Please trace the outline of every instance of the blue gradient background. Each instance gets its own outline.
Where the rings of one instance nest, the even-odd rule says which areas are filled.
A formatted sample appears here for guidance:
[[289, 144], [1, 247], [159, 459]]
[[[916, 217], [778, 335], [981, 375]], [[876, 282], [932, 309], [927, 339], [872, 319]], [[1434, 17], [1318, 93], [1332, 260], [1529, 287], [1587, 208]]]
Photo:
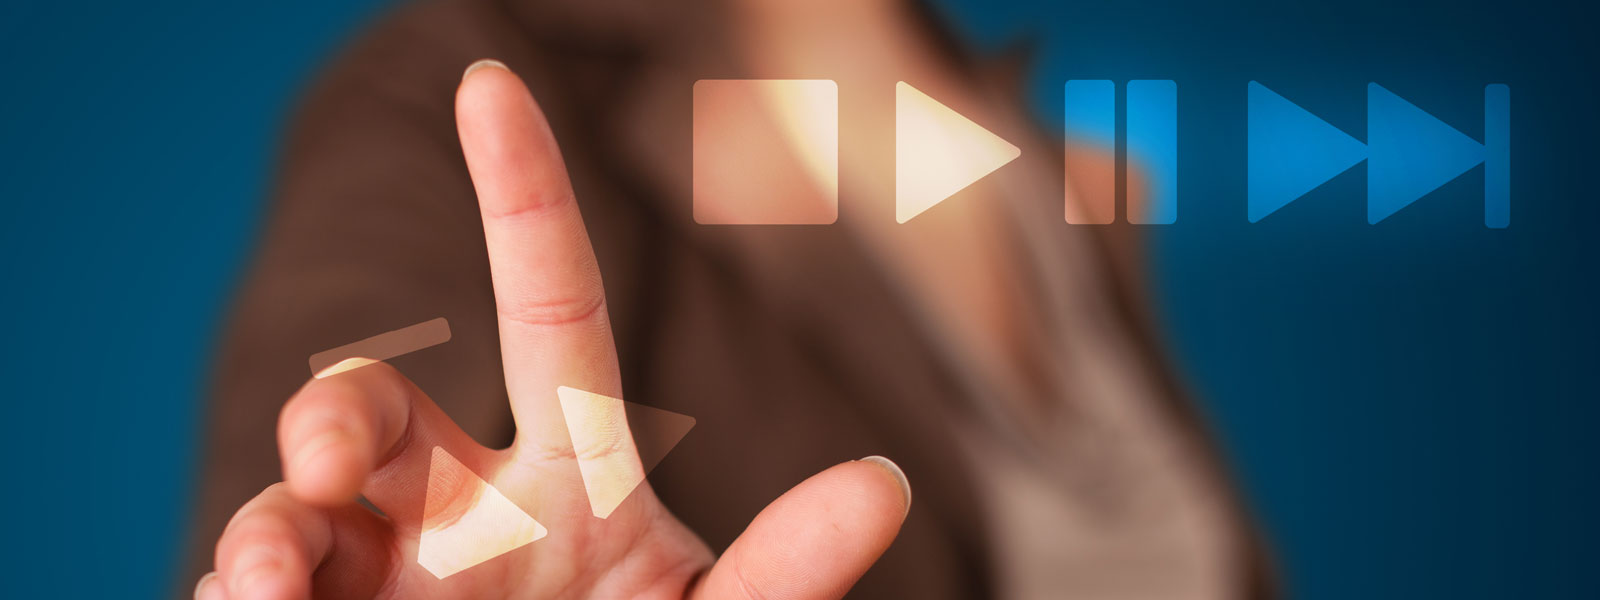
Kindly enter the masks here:
[[[1174, 79], [1179, 85], [1179, 214], [1176, 226], [1149, 227], [1158, 303], [1189, 382], [1201, 393], [1298, 599], [1592, 597], [1600, 492], [1595, 482], [1595, 334], [1595, 198], [1597, 45], [1592, 14], [1572, 2], [1343, 2], [1291, 7], [1279, 2], [1190, 3], [1169, 1], [1050, 3], [936, 1], [981, 48], [997, 49], [1030, 38], [1039, 50], [1029, 96], [1045, 122], [1058, 127], [1065, 79]], [[195, 462], [197, 409], [217, 323], [250, 249], [284, 118], [318, 65], [387, 2], [289, 0], [275, 3], [7, 4], [0, 8], [0, 62], [7, 81], [0, 119], [4, 329], [3, 514], [8, 521], [1, 597], [157, 598], [170, 591]], [[1375, 227], [1365, 224], [1365, 167], [1354, 168], [1255, 226], [1244, 220], [1244, 84], [1254, 78], [1355, 136], [1365, 138], [1365, 83], [1374, 80], [1475, 138], [1482, 138], [1482, 85], [1499, 81], [1512, 87], [1513, 223], [1507, 231], [1483, 228], [1481, 166]]]

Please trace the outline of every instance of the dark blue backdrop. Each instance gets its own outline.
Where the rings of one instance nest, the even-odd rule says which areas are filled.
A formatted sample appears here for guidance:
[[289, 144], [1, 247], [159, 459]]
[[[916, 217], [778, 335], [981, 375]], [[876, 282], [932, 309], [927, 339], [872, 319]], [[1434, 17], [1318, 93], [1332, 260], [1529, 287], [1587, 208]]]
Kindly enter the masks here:
[[[1600, 558], [1600, 494], [1589, 463], [1600, 445], [1589, 426], [1600, 415], [1592, 389], [1596, 242], [1582, 231], [1599, 215], [1585, 174], [1596, 164], [1594, 98], [1597, 49], [1590, 15], [1574, 3], [1361, 1], [1290, 7], [1281, 2], [1188, 3], [1175, 1], [1045, 3], [939, 0], [940, 7], [985, 48], [1032, 36], [1041, 44], [1031, 95], [1044, 122], [1060, 125], [1061, 83], [1067, 79], [1173, 79], [1179, 83], [1181, 195], [1178, 224], [1149, 228], [1160, 311], [1190, 381], [1202, 396], [1270, 536], [1295, 596], [1308, 599], [1568, 597], [1592, 596], [1586, 574]], [[316, 66], [385, 1], [80, 5], [66, 4], [0, 6], [0, 64], [8, 82], [0, 121], [5, 333], [4, 514], [12, 523], [3, 550], [8, 597], [155, 597], [169, 588], [194, 470], [198, 397], [218, 318], [248, 252], [284, 116]], [[1365, 224], [1365, 167], [1357, 167], [1256, 225], [1244, 220], [1244, 84], [1253, 78], [1363, 139], [1366, 82], [1375, 81], [1481, 140], [1483, 84], [1508, 83], [1512, 91], [1512, 227], [1483, 228], [1481, 166], [1377, 226]]]

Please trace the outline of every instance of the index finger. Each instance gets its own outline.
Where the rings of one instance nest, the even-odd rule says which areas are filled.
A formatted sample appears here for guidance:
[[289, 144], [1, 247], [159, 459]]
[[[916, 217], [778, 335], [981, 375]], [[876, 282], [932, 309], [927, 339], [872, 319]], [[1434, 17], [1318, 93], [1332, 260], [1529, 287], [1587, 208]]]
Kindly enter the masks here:
[[561, 453], [570, 452], [571, 446], [557, 396], [557, 387], [566, 386], [614, 397], [622, 397], [620, 376], [598, 268], [563, 161], [547, 120], [520, 79], [497, 61], [479, 61], [467, 70], [456, 96], [456, 116], [463, 151], [479, 200], [484, 225], [493, 282], [507, 389], [518, 430], [518, 445]]

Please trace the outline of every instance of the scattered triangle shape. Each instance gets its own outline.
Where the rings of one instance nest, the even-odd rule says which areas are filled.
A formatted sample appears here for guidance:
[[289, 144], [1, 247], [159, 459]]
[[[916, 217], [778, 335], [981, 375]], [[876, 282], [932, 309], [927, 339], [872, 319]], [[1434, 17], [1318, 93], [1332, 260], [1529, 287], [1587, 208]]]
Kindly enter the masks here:
[[1018, 148], [904, 82], [896, 85], [896, 220], [904, 223], [1018, 157], [1021, 153]]
[[693, 417], [564, 386], [558, 389], [558, 395], [573, 444], [592, 512], [596, 517], [607, 518], [644, 480], [646, 476], [685, 436], [695, 423]]
[[1484, 161], [1485, 151], [1481, 144], [1376, 83], [1368, 85], [1368, 142], [1369, 146], [1368, 207], [1368, 223], [1376, 224]]
[[625, 402], [624, 404], [630, 428], [633, 432], [644, 472], [649, 474], [687, 434], [695, 425], [697, 421], [694, 417], [632, 402]]
[[1249, 223], [1257, 222], [1367, 158], [1367, 149], [1361, 142], [1261, 84], [1252, 80], [1248, 85], [1247, 113], [1247, 210]]
[[547, 529], [513, 503], [499, 491], [440, 447], [435, 447], [432, 454], [424, 510], [424, 523], [418, 546], [417, 562], [436, 577], [442, 579], [544, 537], [548, 534]]

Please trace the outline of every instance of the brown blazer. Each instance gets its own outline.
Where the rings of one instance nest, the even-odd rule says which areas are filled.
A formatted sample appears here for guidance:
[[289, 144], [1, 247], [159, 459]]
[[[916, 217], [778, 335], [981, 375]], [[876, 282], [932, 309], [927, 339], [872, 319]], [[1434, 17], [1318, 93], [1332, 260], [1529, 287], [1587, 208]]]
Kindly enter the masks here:
[[[949, 440], [970, 401], [878, 270], [841, 227], [711, 227], [694, 225], [689, 198], [691, 82], [739, 74], [719, 51], [725, 31], [715, 2], [511, 2], [476, 0], [411, 5], [356, 42], [316, 84], [294, 122], [257, 261], [237, 299], [215, 372], [209, 443], [185, 589], [210, 566], [211, 547], [232, 511], [280, 477], [275, 440], [276, 411], [308, 376], [309, 354], [442, 315], [454, 331], [450, 343], [392, 360], [480, 442], [499, 448], [510, 442], [511, 421], [504, 390], [482, 225], [454, 128], [452, 97], [463, 67], [479, 57], [498, 57], [525, 78], [547, 113], [561, 145], [603, 272], [628, 399], [697, 417], [698, 425], [650, 476], [662, 501], [714, 548], [724, 548], [765, 504], [802, 479], [836, 462], [874, 454], [893, 456], [916, 486], [916, 503], [896, 543], [855, 589], [855, 598], [987, 598], [992, 588], [985, 524], [965, 458]], [[1103, 283], [1121, 298], [1127, 331], [1157, 359], [1129, 277], [1113, 277]], [[1259, 548], [1251, 546], [1248, 572], [1238, 573], [1263, 598], [1271, 590]], [[1175, 387], [1166, 382], [1171, 408], [1198, 439], [1205, 436]], [[1107, 252], [1100, 259], [1129, 272], [1128, 252]], [[1077, 228], [1072, 235], [1099, 235], [1107, 229]], [[1098, 237], [1096, 248], [1127, 247]]]

